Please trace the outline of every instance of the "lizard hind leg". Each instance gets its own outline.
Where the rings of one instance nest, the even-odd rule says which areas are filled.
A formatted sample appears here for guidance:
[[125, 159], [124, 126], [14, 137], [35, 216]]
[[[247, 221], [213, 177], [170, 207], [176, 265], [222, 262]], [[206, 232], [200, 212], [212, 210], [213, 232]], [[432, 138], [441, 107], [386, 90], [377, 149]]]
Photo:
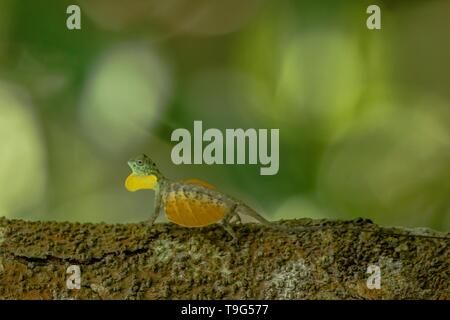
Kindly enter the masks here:
[[221, 221], [220, 224], [225, 230], [226, 231], [232, 236], [233, 240], [231, 241], [236, 242], [238, 241], [238, 238], [235, 232], [232, 227], [229, 223], [229, 222], [224, 219], [224, 220]]
[[231, 223], [233, 223], [231, 221], [233, 218], [238, 219], [239, 223], [240, 222], [240, 218], [235, 209], [234, 207], [231, 211], [227, 213], [223, 219], [219, 222], [222, 227], [232, 236], [233, 240], [233, 242], [237, 242], [238, 238], [235, 232], [232, 227]]
[[269, 221], [266, 219], [253, 209], [246, 205], [242, 203], [238, 203], [232, 211], [236, 212], [237, 215], [238, 213], [238, 212], [255, 219], [262, 224], [266, 226], [273, 226], [273, 223]]
[[237, 225], [242, 225], [242, 221], [240, 216], [237, 211], [238, 210], [233, 210], [229, 213], [229, 217], [228, 221], [230, 224]]

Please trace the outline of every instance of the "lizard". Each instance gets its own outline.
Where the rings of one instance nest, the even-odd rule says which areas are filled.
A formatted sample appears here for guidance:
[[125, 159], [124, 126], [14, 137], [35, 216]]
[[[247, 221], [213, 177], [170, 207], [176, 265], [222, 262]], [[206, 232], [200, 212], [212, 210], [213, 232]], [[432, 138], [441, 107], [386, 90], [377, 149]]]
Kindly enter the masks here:
[[[152, 227], [162, 208], [170, 222], [189, 228], [202, 227], [217, 223], [221, 225], [231, 236], [236, 243], [238, 239], [232, 225], [241, 223], [240, 214], [246, 215], [255, 219], [265, 226], [287, 232], [293, 232], [334, 228], [343, 228], [341, 227], [323, 225], [295, 227], [289, 227], [277, 224], [268, 220], [242, 201], [216, 189], [213, 185], [198, 179], [194, 179], [175, 181], [165, 177], [160, 171], [154, 161], [145, 154], [142, 154], [129, 160], [128, 165], [133, 172], [125, 179], [125, 188], [131, 192], [146, 189], [155, 190], [154, 208], [148, 223]], [[446, 236], [420, 235], [413, 235], [418, 237], [431, 238], [439, 238], [450, 239]], [[355, 229], [361, 231], [373, 232], [373, 229], [368, 229], [357, 227], [344, 227], [344, 229]], [[401, 236], [401, 234], [377, 230], [382, 233]]]
[[132, 192], [144, 189], [155, 190], [155, 195], [154, 208], [149, 220], [149, 225], [152, 226], [160, 213], [161, 209], [163, 209], [169, 221], [182, 226], [191, 228], [196, 227], [202, 227], [213, 224], [218, 223], [230, 234], [234, 241], [237, 241], [237, 236], [233, 229], [232, 225], [242, 223], [239, 214], [244, 214], [253, 218], [265, 226], [288, 231], [289, 229], [269, 221], [245, 203], [225, 193], [218, 190], [210, 184], [201, 180], [194, 179], [174, 181], [165, 177], [160, 171], [154, 161], [144, 154], [128, 160], [128, 165], [132, 171], [125, 181], [125, 186], [127, 190]]

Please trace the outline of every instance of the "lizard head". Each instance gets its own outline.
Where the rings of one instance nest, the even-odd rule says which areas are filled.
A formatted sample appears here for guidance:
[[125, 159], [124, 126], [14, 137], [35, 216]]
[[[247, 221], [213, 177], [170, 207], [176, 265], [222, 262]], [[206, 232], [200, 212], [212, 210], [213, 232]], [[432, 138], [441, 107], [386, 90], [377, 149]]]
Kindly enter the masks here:
[[142, 154], [128, 161], [128, 164], [132, 171], [132, 174], [128, 176], [125, 182], [125, 187], [130, 191], [135, 191], [143, 189], [153, 189], [157, 186], [158, 180], [161, 176], [161, 175], [155, 164], [149, 157], [144, 154]]
[[159, 175], [159, 171], [156, 166], [156, 165], [149, 157], [144, 154], [143, 154], [129, 160], [128, 164], [132, 171], [134, 175], [143, 176], [155, 175], [157, 176]]

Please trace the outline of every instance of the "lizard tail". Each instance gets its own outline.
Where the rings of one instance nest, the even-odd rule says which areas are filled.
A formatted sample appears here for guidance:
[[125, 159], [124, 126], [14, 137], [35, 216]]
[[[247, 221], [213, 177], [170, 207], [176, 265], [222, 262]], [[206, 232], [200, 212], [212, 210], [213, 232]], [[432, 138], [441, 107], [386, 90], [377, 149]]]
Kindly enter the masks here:
[[236, 211], [245, 215], [246, 215], [255, 219], [262, 224], [268, 226], [273, 226], [273, 223], [270, 221], [266, 219], [253, 209], [247, 205], [240, 202], [236, 208]]
[[262, 216], [256, 211], [244, 203], [240, 203], [236, 208], [236, 212], [246, 215], [255, 219], [262, 224], [269, 227], [283, 231], [290, 232], [301, 232], [309, 230], [320, 230], [325, 229], [331, 227], [321, 226], [310, 226], [292, 227], [288, 227], [283, 225], [279, 225], [266, 219]]
[[[239, 203], [236, 208], [236, 212], [249, 216], [255, 219], [262, 224], [266, 226], [291, 233], [291, 232], [295, 232], [314, 231], [327, 229], [342, 230], [346, 231], [349, 230], [353, 230], [361, 232], [378, 232], [382, 234], [397, 236], [405, 236], [405, 234], [394, 233], [396, 231], [384, 231], [381, 229], [366, 228], [357, 226], [347, 226], [338, 227], [331, 225], [332, 226], [320, 225], [307, 226], [293, 227], [288, 227], [283, 225], [279, 225], [266, 219], [253, 209], [247, 205], [243, 203]], [[413, 237], [442, 239], [450, 240], [450, 237], [446, 235], [425, 235], [420, 234], [416, 235], [409, 235]]]

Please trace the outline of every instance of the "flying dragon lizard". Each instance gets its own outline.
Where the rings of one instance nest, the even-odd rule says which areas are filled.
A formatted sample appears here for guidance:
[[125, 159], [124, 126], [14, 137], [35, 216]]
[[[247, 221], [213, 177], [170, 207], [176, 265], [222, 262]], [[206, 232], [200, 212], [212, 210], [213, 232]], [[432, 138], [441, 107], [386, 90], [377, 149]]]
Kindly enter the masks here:
[[[149, 226], [153, 225], [161, 210], [164, 209], [167, 219], [176, 224], [186, 227], [202, 227], [216, 223], [220, 224], [232, 237], [235, 242], [238, 238], [233, 228], [234, 224], [241, 223], [240, 214], [246, 215], [255, 219], [265, 226], [288, 232], [314, 230], [333, 228], [341, 228], [372, 232], [375, 230], [361, 227], [342, 227], [321, 225], [316, 226], [289, 227], [269, 221], [243, 202], [218, 190], [209, 183], [195, 179], [176, 181], [166, 178], [159, 170], [156, 164], [147, 155], [143, 154], [127, 161], [132, 172], [125, 181], [126, 190], [133, 192], [139, 190], [146, 189], [155, 190], [154, 210], [149, 219]], [[450, 239], [450, 237], [429, 235], [413, 235], [420, 237]], [[375, 231], [400, 236], [401, 234], [377, 230]]]

